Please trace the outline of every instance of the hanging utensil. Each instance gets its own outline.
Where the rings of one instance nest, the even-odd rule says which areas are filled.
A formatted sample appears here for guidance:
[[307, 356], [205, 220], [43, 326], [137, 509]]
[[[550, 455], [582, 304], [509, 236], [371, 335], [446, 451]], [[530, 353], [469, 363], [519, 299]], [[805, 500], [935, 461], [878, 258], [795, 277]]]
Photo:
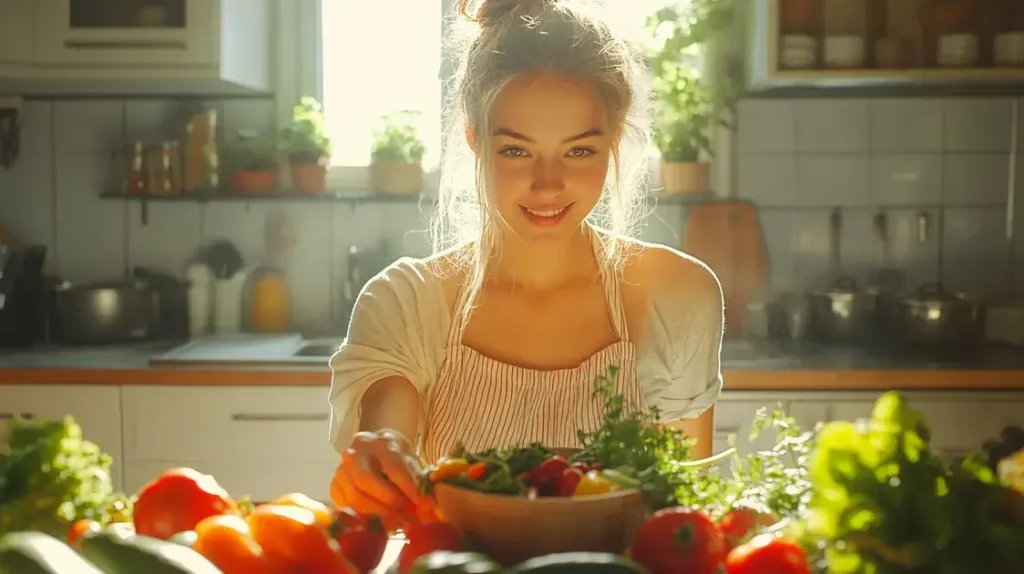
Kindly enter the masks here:
[[895, 320], [896, 310], [896, 305], [899, 295], [903, 292], [905, 283], [905, 276], [903, 271], [892, 266], [891, 259], [891, 245], [888, 228], [888, 218], [885, 210], [880, 210], [875, 216], [873, 221], [874, 235], [878, 246], [879, 262], [875, 272], [872, 284], [867, 290], [868, 296], [871, 300], [870, 305], [871, 322], [873, 326], [873, 331], [876, 338], [887, 339]]
[[868, 319], [871, 315], [871, 298], [858, 287], [855, 278], [841, 274], [842, 268], [840, 260], [841, 222], [841, 214], [839, 208], [835, 208], [829, 216], [830, 238], [830, 259], [833, 281], [828, 289], [813, 292], [810, 297], [810, 325], [813, 335], [819, 339], [829, 341], [847, 341], [858, 340], [864, 336]]

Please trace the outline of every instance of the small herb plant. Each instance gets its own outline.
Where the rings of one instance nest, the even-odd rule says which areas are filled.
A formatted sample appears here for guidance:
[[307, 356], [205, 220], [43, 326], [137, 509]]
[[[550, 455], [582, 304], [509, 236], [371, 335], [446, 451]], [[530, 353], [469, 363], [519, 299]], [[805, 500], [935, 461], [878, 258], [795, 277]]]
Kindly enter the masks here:
[[661, 9], [648, 17], [647, 26], [653, 33], [655, 41], [649, 57], [653, 74], [652, 89], [656, 99], [654, 126], [654, 140], [665, 162], [697, 162], [703, 154], [711, 155], [710, 131], [715, 125], [720, 124], [722, 112], [729, 105], [724, 93], [712, 87], [700, 78], [700, 47], [722, 33], [733, 21], [733, 6], [726, 0], [692, 0], [686, 7], [672, 6]]
[[224, 160], [229, 172], [272, 172], [277, 170], [277, 151], [273, 141], [266, 138], [250, 138], [240, 140], [226, 147]]
[[323, 106], [314, 98], [310, 97], [304, 97], [294, 106], [292, 117], [281, 130], [280, 136], [282, 149], [287, 153], [292, 164], [318, 164], [331, 155], [332, 148], [330, 138], [326, 135]]
[[378, 124], [373, 133], [373, 141], [370, 158], [374, 161], [421, 164], [425, 153], [425, 147], [416, 124], [420, 116], [419, 111], [409, 110], [401, 110], [384, 115], [379, 119]]

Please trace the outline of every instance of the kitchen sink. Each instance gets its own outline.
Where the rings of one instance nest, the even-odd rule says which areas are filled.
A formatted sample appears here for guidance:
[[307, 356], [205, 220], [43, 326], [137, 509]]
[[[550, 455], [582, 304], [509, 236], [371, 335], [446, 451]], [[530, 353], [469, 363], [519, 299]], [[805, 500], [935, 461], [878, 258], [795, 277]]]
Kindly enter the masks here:
[[315, 342], [303, 345], [298, 350], [293, 353], [293, 356], [300, 357], [330, 357], [336, 353], [341, 343], [341, 340], [329, 342]]

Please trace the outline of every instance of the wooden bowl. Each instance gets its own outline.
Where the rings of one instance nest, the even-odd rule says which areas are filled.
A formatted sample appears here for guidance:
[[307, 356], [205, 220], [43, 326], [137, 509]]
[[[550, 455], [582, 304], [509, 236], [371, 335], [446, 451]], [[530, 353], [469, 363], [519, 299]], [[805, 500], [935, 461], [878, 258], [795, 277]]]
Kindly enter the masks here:
[[463, 531], [471, 543], [503, 564], [511, 565], [533, 557], [570, 551], [622, 552], [631, 544], [633, 534], [644, 519], [645, 511], [640, 491], [632, 490], [574, 498], [547, 498], [529, 499], [517, 496], [486, 494], [442, 483], [434, 485], [434, 495], [444, 519]]

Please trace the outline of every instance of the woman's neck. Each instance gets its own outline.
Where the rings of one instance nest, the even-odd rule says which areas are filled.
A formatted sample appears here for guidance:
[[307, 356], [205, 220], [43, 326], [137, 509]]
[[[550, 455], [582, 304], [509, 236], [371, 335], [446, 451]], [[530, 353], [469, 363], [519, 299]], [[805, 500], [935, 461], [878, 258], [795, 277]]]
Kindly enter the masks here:
[[503, 242], [488, 267], [486, 282], [501, 287], [523, 287], [539, 291], [552, 289], [581, 278], [592, 279], [599, 271], [593, 248], [591, 233], [595, 232], [584, 224], [568, 241], [555, 243], [541, 244], [523, 242], [514, 237], [508, 236], [502, 238]]

